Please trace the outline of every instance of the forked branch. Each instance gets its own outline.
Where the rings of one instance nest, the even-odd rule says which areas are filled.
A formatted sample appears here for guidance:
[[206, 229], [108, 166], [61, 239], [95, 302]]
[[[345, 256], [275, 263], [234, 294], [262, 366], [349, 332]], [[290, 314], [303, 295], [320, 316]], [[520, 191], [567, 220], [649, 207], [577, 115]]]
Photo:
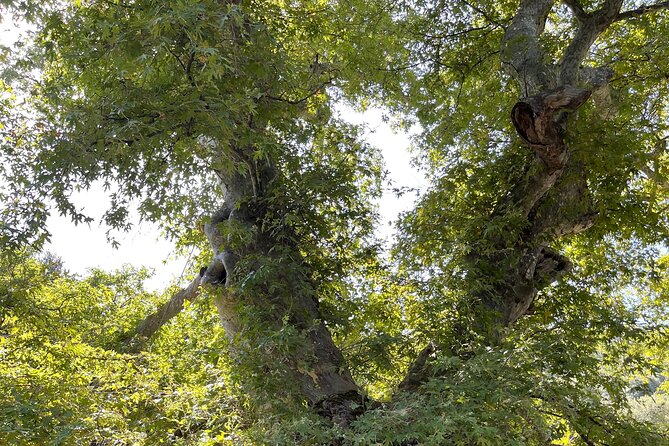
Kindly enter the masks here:
[[559, 85], [575, 85], [579, 79], [579, 69], [588, 52], [598, 37], [603, 32], [617, 19], [623, 0], [606, 0], [602, 8], [591, 13], [586, 13], [582, 8], [579, 10], [577, 1], [570, 0], [565, 2], [568, 6], [572, 4], [575, 16], [579, 19], [580, 23], [572, 40], [568, 46], [560, 62], [559, 81]]

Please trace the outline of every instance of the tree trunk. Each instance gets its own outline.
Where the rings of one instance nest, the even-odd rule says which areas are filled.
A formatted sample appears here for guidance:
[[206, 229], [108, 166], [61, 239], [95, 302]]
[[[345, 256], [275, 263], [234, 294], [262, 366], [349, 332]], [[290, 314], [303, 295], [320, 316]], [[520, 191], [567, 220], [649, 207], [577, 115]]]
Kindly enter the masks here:
[[[429, 362], [438, 350], [466, 358], [474, 354], [469, 347], [463, 347], [474, 335], [477, 345], [494, 345], [501, 340], [507, 327], [529, 312], [538, 293], [571, 270], [571, 262], [547, 244], [558, 241], [560, 237], [586, 230], [593, 225], [596, 214], [592, 212], [587, 191], [587, 183], [583, 167], [570, 158], [570, 149], [563, 139], [567, 131], [569, 115], [579, 109], [597, 89], [606, 86], [613, 73], [607, 67], [579, 68], [592, 43], [617, 17], [622, 1], [606, 0], [600, 10], [587, 14], [581, 10], [575, 15], [581, 24], [558, 65], [547, 62], [540, 40], [549, 13], [555, 5], [554, 0], [521, 0], [517, 11], [506, 30], [501, 49], [502, 69], [515, 80], [523, 96], [510, 111], [511, 120], [523, 142], [534, 154], [525, 179], [517, 183], [504, 199], [499, 202], [489, 219], [505, 228], [508, 236], [492, 239], [481, 234], [483, 251], [469, 252], [465, 260], [469, 282], [473, 286], [461, 311], [472, 311], [473, 326], [455, 326], [455, 345], [428, 345], [412, 364], [399, 390], [413, 390], [435, 372]], [[508, 225], [507, 220], [517, 221], [520, 216], [527, 221], [520, 229]], [[570, 206], [580, 210], [575, 213], [564, 212]], [[571, 177], [563, 182], [564, 172], [570, 172]], [[491, 278], [490, 270], [498, 274]]]
[[[267, 228], [266, 217], [277, 214], [267, 199], [276, 171], [268, 163], [248, 162], [246, 172], [218, 172], [222, 182], [224, 201], [222, 206], [205, 226], [205, 233], [209, 240], [214, 256], [202, 279], [210, 288], [228, 339], [231, 344], [233, 357], [239, 358], [251, 350], [261, 348], [245, 326], [243, 321], [250, 315], [261, 318], [253, 323], [278, 332], [287, 325], [299, 331], [299, 343], [287, 357], [274, 357], [271, 351], [266, 352], [270, 361], [277, 361], [286, 365], [302, 396], [318, 413], [342, 425], [346, 425], [356, 417], [362, 406], [361, 392], [347, 368], [343, 357], [322, 320], [310, 278], [288, 228]], [[262, 275], [265, 270], [273, 271], [271, 277], [264, 277], [254, 284], [253, 275]], [[241, 233], [242, 243], [233, 238]]]

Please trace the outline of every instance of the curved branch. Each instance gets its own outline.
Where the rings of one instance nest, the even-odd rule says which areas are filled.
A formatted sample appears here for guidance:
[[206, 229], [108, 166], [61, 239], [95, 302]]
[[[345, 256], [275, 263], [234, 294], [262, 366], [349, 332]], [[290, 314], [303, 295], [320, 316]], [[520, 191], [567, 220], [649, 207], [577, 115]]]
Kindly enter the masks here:
[[615, 21], [619, 21], [626, 20], [632, 18], [639, 17], [650, 12], [661, 11], [659, 10], [669, 9], [669, 0], [664, 2], [656, 3], [657, 4], [644, 5], [636, 9], [623, 12], [618, 15]]
[[426, 381], [429, 375], [432, 370], [428, 363], [429, 360], [440, 348], [435, 344], [431, 342], [426, 347], [425, 346], [410, 365], [405, 376], [398, 387], [398, 391], [403, 392], [407, 392], [415, 390]]

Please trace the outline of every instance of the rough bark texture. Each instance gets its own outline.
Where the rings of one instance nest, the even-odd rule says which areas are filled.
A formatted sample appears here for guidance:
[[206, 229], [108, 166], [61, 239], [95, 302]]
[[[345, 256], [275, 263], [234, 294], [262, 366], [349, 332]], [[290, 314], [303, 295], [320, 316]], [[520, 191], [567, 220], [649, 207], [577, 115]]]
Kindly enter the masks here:
[[[269, 298], [250, 296], [235, 287], [240, 278], [237, 269], [240, 260], [249, 257], [271, 259], [277, 247], [294, 252], [291, 257], [299, 262], [300, 256], [296, 247], [288, 245], [290, 237], [278, 238], [275, 231], [268, 233], [264, 231], [262, 221], [268, 210], [261, 204], [276, 172], [272, 166], [254, 162], [245, 174], [220, 172], [224, 199], [222, 207], [213, 216], [205, 228], [214, 256], [204, 275], [202, 282], [217, 289], [215, 302], [227, 336], [233, 346], [238, 342], [244, 342], [244, 328], [240, 320], [240, 312], [244, 306], [251, 306], [266, 311], [271, 307], [266, 323], [268, 327], [280, 328], [282, 321], [287, 318], [292, 325], [304, 333], [303, 358], [311, 358], [308, 371], [296, 363], [291, 364], [294, 376], [307, 401], [314, 406], [318, 413], [340, 424], [347, 424], [354, 419], [360, 406], [361, 393], [346, 367], [344, 359], [323, 322], [314, 295], [297, 291], [290, 296], [275, 295], [268, 289], [264, 290]], [[226, 225], [245, 228], [254, 234], [254, 239], [244, 246], [236, 245], [226, 238]], [[250, 268], [260, 268], [262, 260]], [[288, 283], [296, 278], [284, 278]]]
[[588, 52], [598, 36], [612, 23], [616, 20], [623, 2], [622, 0], [606, 0], [602, 8], [592, 13], [585, 13], [581, 6], [573, 7], [578, 4], [576, 1], [570, 2], [572, 5], [572, 10], [579, 10], [582, 12], [576, 15], [580, 23], [576, 33], [566, 50], [560, 63], [559, 83], [562, 85], [574, 84], [579, 81], [580, 67]]
[[516, 14], [507, 29], [502, 44], [502, 68], [520, 84], [522, 96], [530, 96], [541, 90], [555, 87], [554, 82], [553, 69], [543, 63], [544, 53], [537, 38], [543, 32], [548, 14], [554, 4], [554, 0], [522, 0]]
[[[539, 39], [543, 31], [548, 14], [555, 5], [553, 0], [521, 0], [516, 13], [506, 30], [501, 49], [502, 69], [516, 81], [522, 96], [511, 111], [511, 120], [524, 143], [535, 155], [527, 170], [527, 174], [497, 205], [490, 218], [502, 222], [509, 215], [527, 218], [527, 226], [512, 243], [507, 240], [488, 240], [486, 252], [473, 252], [466, 258], [471, 280], [490, 284], [484, 291], [473, 291], [471, 298], [479, 312], [480, 327], [455, 327], [459, 337], [466, 336], [467, 330], [473, 330], [493, 344], [503, 335], [503, 329], [531, 311], [534, 300], [541, 290], [569, 272], [572, 266], [569, 260], [547, 244], [564, 236], [584, 231], [594, 225], [596, 214], [591, 210], [584, 167], [570, 159], [570, 149], [564, 140], [570, 115], [577, 110], [593, 95], [605, 90], [613, 72], [607, 67], [580, 67], [597, 37], [612, 23], [621, 19], [621, 15], [631, 16], [636, 13], [620, 14], [621, 0], [606, 0], [598, 10], [588, 13], [577, 0], [564, 0], [578, 22], [578, 27], [561, 60], [555, 64], [548, 63]], [[412, 391], [435, 372], [429, 362], [436, 352], [445, 350], [465, 358], [472, 353], [457, 346], [429, 345], [419, 354], [399, 387], [400, 391]], [[501, 271], [503, 279], [490, 279], [485, 271]], [[639, 9], [646, 11], [660, 9], [658, 5]]]
[[[595, 215], [590, 211], [584, 170], [577, 164], [570, 162], [570, 149], [564, 141], [569, 115], [583, 105], [596, 89], [605, 85], [613, 74], [606, 67], [584, 70], [580, 67], [589, 49], [598, 37], [618, 16], [622, 0], [606, 0], [600, 10], [588, 12], [575, 0], [566, 1], [577, 20], [579, 25], [558, 66], [547, 65], [539, 40], [548, 14], [554, 3], [550, 1], [521, 1], [503, 41], [502, 56], [503, 66], [519, 85], [524, 96], [516, 103], [511, 112], [511, 119], [519, 135], [535, 156], [533, 165], [528, 168], [530, 177], [516, 185], [507, 198], [500, 203], [491, 218], [500, 218], [509, 212], [522, 215], [528, 219], [530, 230], [524, 232], [513, 246], [493, 240], [493, 245], [498, 247], [500, 254], [473, 254], [472, 269], [477, 269], [477, 262], [496, 265], [498, 270], [505, 271], [506, 279], [501, 281], [490, 291], [479, 297], [485, 308], [491, 309], [498, 315], [495, 319], [501, 327], [511, 324], [527, 313], [539, 291], [568, 272], [571, 267], [570, 261], [545, 244], [545, 240], [579, 232], [593, 225]], [[580, 212], [566, 216], [564, 210], [573, 203], [580, 204]], [[568, 180], [561, 181], [567, 169], [573, 174]]]

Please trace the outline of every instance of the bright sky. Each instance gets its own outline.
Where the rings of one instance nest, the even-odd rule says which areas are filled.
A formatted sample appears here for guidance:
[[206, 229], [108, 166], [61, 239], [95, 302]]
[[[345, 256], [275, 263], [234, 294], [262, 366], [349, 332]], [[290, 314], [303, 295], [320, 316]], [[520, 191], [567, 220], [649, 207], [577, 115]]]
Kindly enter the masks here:
[[[108, 270], [119, 268], [126, 264], [152, 268], [156, 273], [145, 285], [150, 289], [162, 289], [171, 282], [180, 278], [188, 263], [188, 258], [174, 256], [174, 245], [162, 238], [157, 226], [145, 222], [137, 223], [131, 232], [115, 236], [121, 245], [118, 249], [112, 248], [107, 241], [104, 228], [96, 224], [76, 226], [64, 217], [52, 216], [47, 223], [53, 238], [47, 249], [62, 258], [66, 269], [74, 273], [85, 274], [89, 268], [98, 267]], [[414, 188], [423, 189], [426, 183], [424, 176], [411, 166], [408, 134], [394, 134], [389, 125], [383, 122], [381, 110], [375, 109], [360, 114], [342, 107], [342, 114], [349, 121], [358, 124], [364, 123], [370, 130], [366, 138], [368, 142], [382, 150], [390, 183], [384, 185], [385, 194], [380, 202], [381, 225], [379, 235], [389, 240], [392, 236], [391, 222], [395, 220], [400, 212], [411, 209], [417, 195], [409, 193], [399, 198], [392, 193], [391, 188]], [[84, 213], [99, 220], [108, 206], [108, 200], [101, 188], [93, 188], [89, 191], [78, 193], [75, 198], [76, 203], [83, 207]], [[9, 46], [17, 40], [18, 30], [10, 21], [0, 21], [0, 44]]]

